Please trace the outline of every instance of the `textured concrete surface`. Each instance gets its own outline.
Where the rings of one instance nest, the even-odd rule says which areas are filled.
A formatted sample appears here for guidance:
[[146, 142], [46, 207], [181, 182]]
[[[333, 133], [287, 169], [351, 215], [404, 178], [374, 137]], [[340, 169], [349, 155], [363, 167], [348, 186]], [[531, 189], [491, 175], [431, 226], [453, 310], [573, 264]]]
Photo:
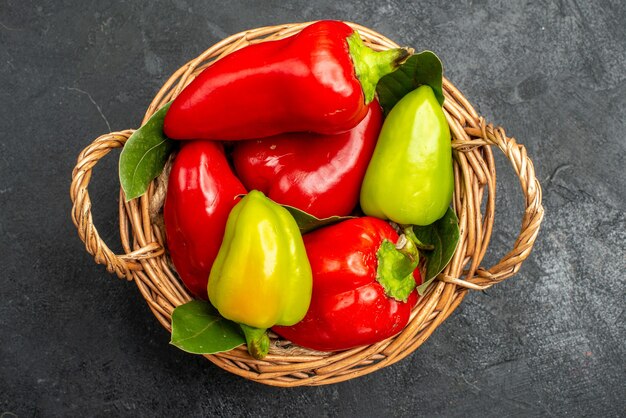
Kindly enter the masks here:
[[[334, 1], [285, 1], [212, 3], [200, 0], [148, 1], [36, 1], [0, 0], [0, 253], [3, 273], [0, 303], [0, 416], [386, 416], [626, 416], [626, 277], [626, 163], [626, 8], [621, 0], [593, 2], [571, 0], [523, 2], [489, 0], [456, 2]], [[153, 94], [175, 69], [224, 36], [252, 27], [323, 18], [347, 19], [367, 25], [404, 44], [435, 51], [443, 58], [446, 74], [489, 120], [501, 125], [527, 147], [543, 185], [546, 218], [533, 254], [516, 277], [483, 293], [473, 293], [418, 351], [398, 364], [366, 377], [327, 387], [282, 390], [248, 382], [168, 345], [168, 335], [153, 317], [134, 284], [115, 279], [85, 253], [70, 219], [69, 177], [79, 151], [100, 133], [137, 126]], [[521, 220], [522, 200], [515, 177], [504, 160], [499, 161], [498, 213], [488, 261], [494, 261], [511, 247]], [[97, 166], [91, 191], [96, 223], [106, 242], [116, 243], [116, 155]]]

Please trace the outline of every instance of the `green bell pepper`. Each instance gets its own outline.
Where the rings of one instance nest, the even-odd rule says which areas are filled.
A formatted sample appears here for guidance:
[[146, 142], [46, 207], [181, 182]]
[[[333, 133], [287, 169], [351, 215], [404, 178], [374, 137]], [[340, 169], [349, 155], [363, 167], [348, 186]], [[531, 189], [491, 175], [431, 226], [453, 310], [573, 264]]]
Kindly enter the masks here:
[[312, 289], [312, 273], [300, 231], [292, 215], [284, 208], [268, 198], [261, 192], [252, 190], [232, 209], [227, 221], [223, 241], [211, 270], [208, 283], [208, 295], [211, 302], [224, 317], [240, 324], [246, 338], [249, 353], [256, 358], [263, 358], [268, 352], [270, 342], [265, 330], [275, 325], [293, 325], [304, 317], [310, 304]]
[[360, 197], [361, 207], [365, 214], [383, 219], [388, 219], [400, 224], [428, 225], [443, 217], [451, 202], [454, 185], [450, 132], [444, 113], [430, 86], [423, 85], [406, 95], [392, 108], [383, 124], [374, 153], [367, 169], [362, 185]]

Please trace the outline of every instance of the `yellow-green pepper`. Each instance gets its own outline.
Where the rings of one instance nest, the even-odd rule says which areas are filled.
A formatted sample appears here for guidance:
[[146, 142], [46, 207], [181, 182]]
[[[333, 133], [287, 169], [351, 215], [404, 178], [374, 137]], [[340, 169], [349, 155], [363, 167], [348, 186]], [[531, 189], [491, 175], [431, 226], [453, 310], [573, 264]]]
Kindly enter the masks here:
[[275, 325], [293, 325], [304, 317], [310, 304], [312, 288], [312, 273], [299, 228], [291, 214], [284, 208], [268, 198], [261, 192], [252, 190], [232, 209], [227, 221], [223, 241], [210, 273], [208, 285], [208, 295], [211, 302], [224, 317], [240, 324], [246, 338], [249, 353], [256, 358], [263, 358], [269, 350], [269, 339], [265, 330]]
[[441, 106], [438, 102], [431, 87], [424, 85], [407, 94], [392, 108], [383, 124], [374, 153], [367, 169], [362, 185], [360, 199], [361, 207], [365, 214], [383, 219], [388, 219], [400, 224], [429, 225], [442, 217], [450, 204], [454, 186], [450, 134], [450, 130]]

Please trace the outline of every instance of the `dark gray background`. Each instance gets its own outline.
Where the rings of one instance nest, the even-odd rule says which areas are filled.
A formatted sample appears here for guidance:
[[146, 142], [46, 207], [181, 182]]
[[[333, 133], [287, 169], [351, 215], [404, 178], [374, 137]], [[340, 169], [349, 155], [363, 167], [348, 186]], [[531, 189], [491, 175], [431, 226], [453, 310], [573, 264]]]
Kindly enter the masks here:
[[[305, 415], [322, 416], [617, 416], [626, 414], [625, 278], [626, 262], [626, 190], [624, 154], [626, 150], [626, 9], [623, 0], [593, 2], [568, 0], [528, 2], [464, 1], [454, 5], [434, 0], [414, 3], [390, 1], [289, 1], [212, 3], [200, 0], [144, 1], [42, 1], [0, 0], [0, 251], [2, 267], [0, 314], [0, 416], [96, 416]], [[346, 383], [317, 388], [275, 389], [247, 381], [168, 345], [169, 337], [151, 314], [134, 284], [118, 280], [92, 261], [79, 240], [70, 219], [69, 182], [77, 154], [99, 134], [137, 126], [153, 95], [174, 70], [215, 42], [241, 30], [271, 24], [324, 18], [346, 19], [364, 24], [403, 44], [436, 51], [444, 62], [446, 74], [490, 121], [501, 125], [527, 147], [543, 186], [546, 217], [533, 253], [517, 276], [484, 293], [474, 292], [419, 350], [399, 364]], [[512, 247], [521, 218], [522, 200], [516, 178], [504, 160], [500, 159], [496, 225], [488, 259], [493, 262]], [[105, 241], [113, 245], [118, 238], [116, 153], [97, 166], [91, 191], [95, 220]]]

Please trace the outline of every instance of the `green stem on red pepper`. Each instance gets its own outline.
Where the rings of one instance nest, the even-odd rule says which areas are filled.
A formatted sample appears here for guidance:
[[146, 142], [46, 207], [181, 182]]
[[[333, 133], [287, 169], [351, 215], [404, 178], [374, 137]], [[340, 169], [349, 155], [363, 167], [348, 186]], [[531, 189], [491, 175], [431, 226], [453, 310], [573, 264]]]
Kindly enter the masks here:
[[419, 255], [418, 250], [414, 243], [403, 234], [399, 239], [397, 244], [394, 244], [390, 241], [384, 240], [377, 252], [378, 263], [377, 274], [377, 280], [383, 287], [387, 296], [392, 297], [397, 300], [405, 302], [412, 291], [416, 288], [416, 284], [412, 274], [419, 264]]
[[357, 31], [347, 38], [350, 54], [352, 58], [356, 75], [359, 80], [365, 96], [365, 102], [370, 103], [374, 98], [378, 81], [384, 76], [396, 70], [411, 54], [409, 50], [402, 48], [398, 48], [381, 51], [375, 51], [365, 45]]

